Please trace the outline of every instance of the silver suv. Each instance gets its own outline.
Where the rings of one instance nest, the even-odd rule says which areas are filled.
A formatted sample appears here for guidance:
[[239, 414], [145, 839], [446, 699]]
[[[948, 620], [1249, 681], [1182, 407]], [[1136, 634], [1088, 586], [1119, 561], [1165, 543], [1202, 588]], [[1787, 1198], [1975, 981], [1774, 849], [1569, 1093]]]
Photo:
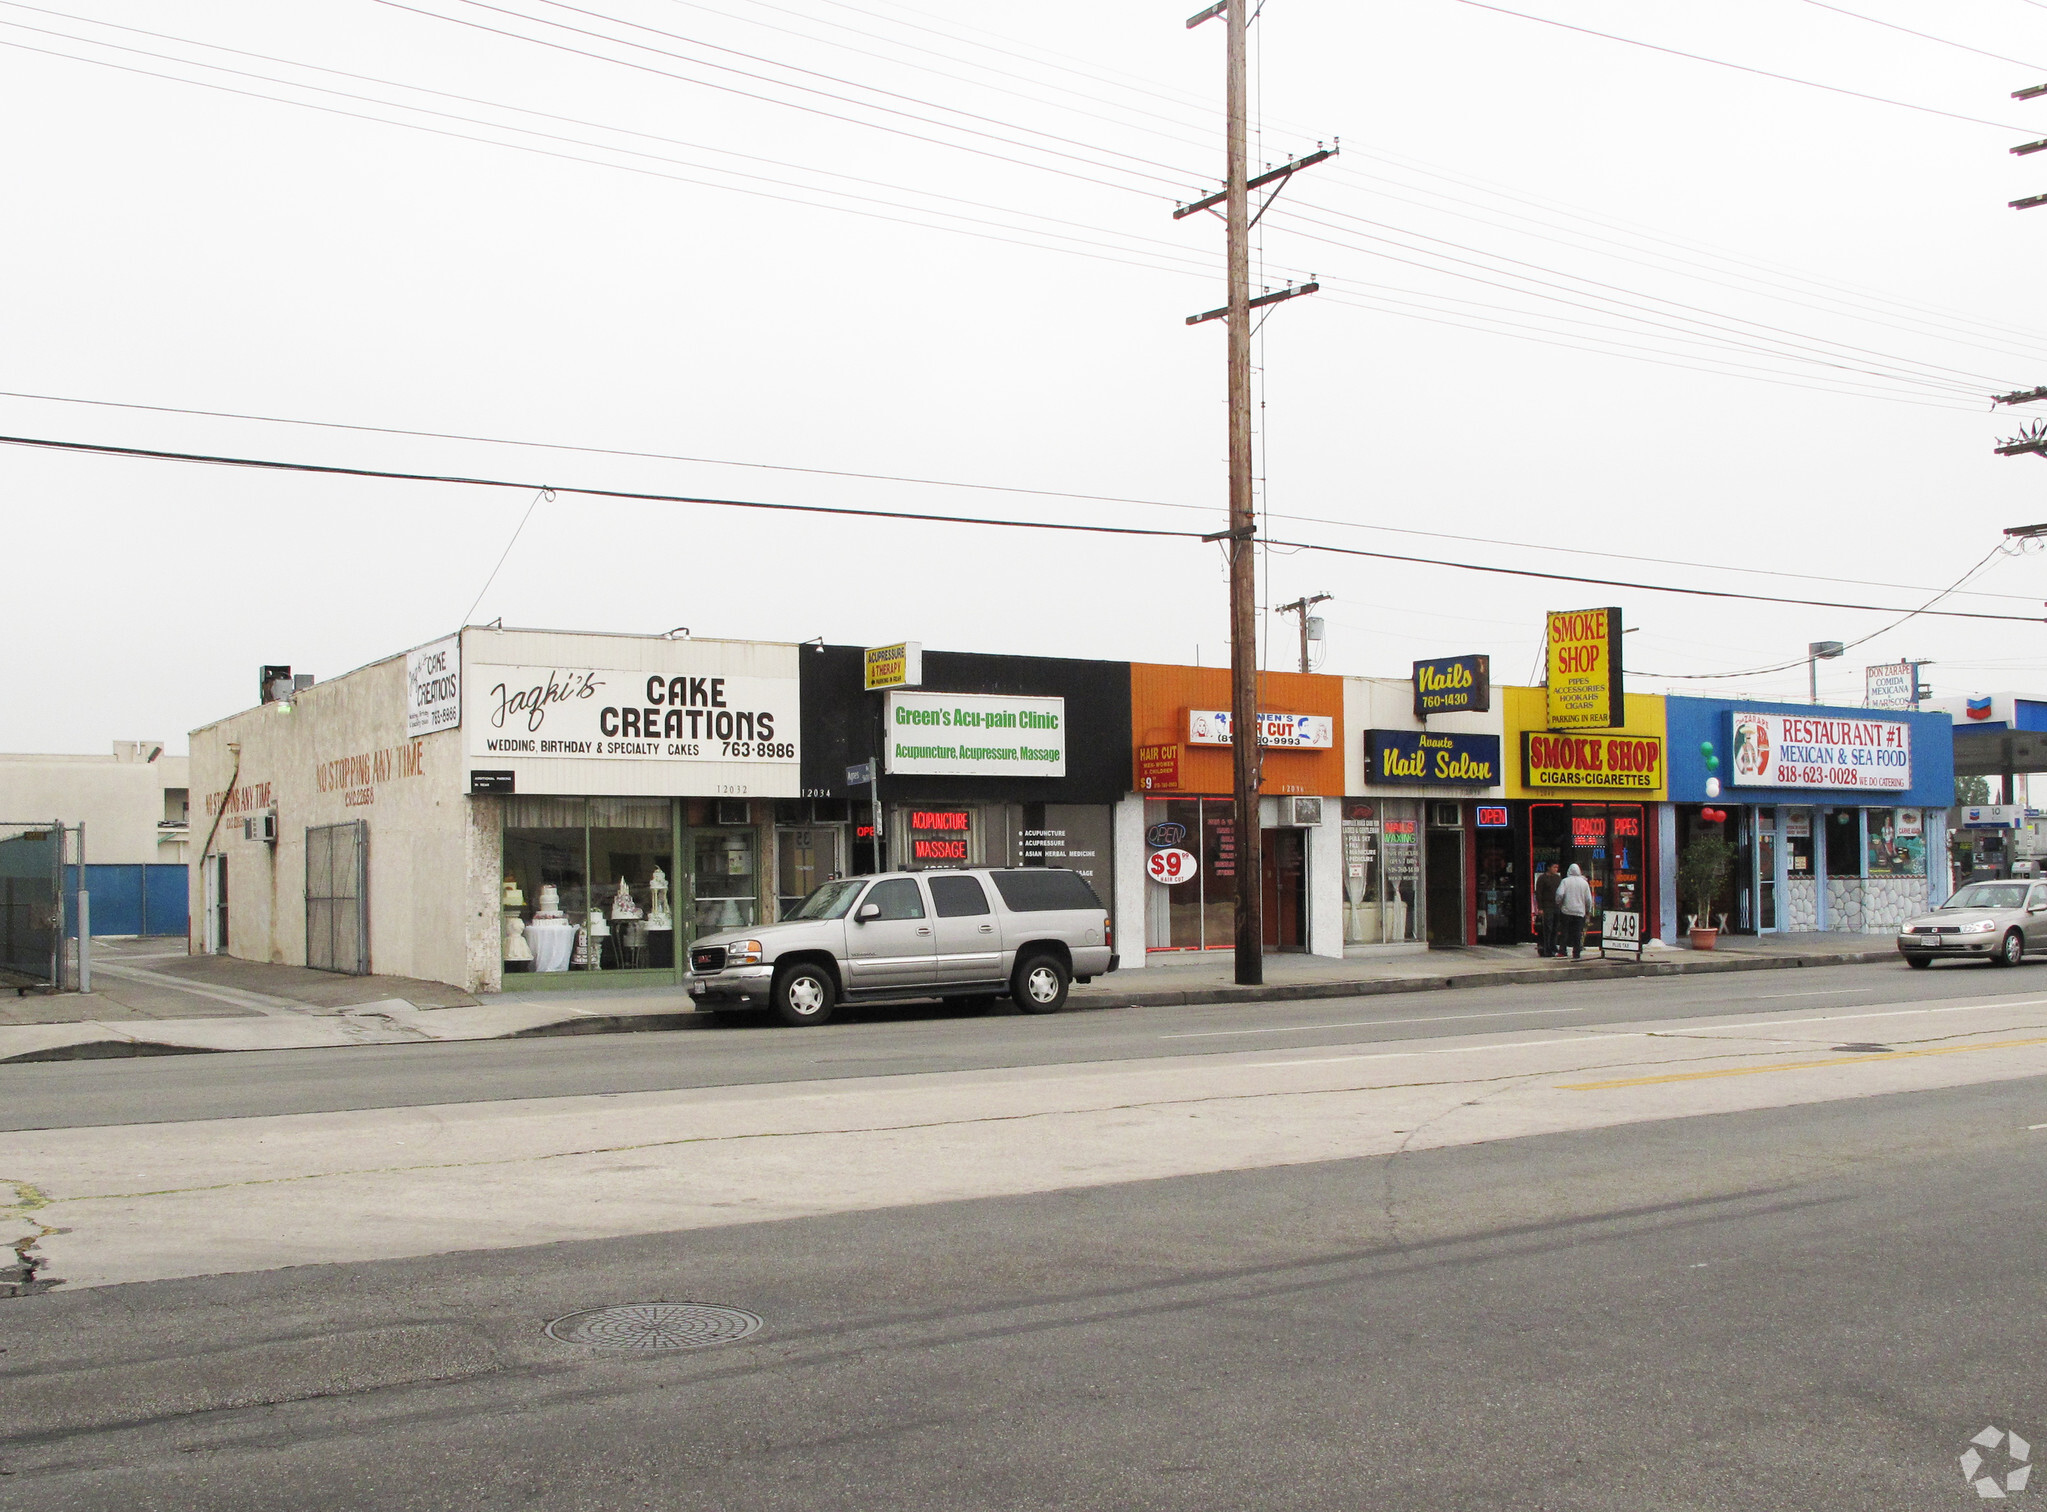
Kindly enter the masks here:
[[785, 1025], [823, 1024], [837, 1003], [941, 996], [969, 1007], [989, 1007], [1005, 992], [1026, 1013], [1051, 1013], [1064, 1007], [1069, 984], [1116, 970], [1110, 916], [1083, 876], [1065, 868], [900, 872], [839, 880], [818, 888], [781, 923], [708, 935], [691, 946], [689, 992], [699, 1005], [715, 1010], [769, 1007]]

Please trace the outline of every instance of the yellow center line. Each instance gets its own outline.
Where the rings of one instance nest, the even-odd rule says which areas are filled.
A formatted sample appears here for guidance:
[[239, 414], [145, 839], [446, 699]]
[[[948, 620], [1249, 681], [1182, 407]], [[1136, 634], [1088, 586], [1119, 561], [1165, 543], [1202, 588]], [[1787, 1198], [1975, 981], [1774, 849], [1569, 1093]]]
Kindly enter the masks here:
[[1615, 1089], [1700, 1080], [1879, 1062], [1893, 1062], [1904, 1059], [2002, 1049], [2047, 1045], [2047, 1036], [1970, 1045], [1938, 1047], [1882, 1053], [1849, 1055], [1823, 1059], [1759, 1066], [1751, 1066], [1659, 1075], [1576, 1084], [1561, 1084], [1558, 1089], [1584, 1091]]

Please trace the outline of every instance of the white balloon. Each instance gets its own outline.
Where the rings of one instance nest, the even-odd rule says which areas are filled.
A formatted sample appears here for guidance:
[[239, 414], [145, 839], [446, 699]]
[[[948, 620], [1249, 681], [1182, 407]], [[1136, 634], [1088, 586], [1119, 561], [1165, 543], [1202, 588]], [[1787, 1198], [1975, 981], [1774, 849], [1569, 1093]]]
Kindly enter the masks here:
[[1705, 796], [1709, 799], [1717, 799], [1721, 793], [1721, 781], [1716, 777], [1709, 776], [1705, 783]]

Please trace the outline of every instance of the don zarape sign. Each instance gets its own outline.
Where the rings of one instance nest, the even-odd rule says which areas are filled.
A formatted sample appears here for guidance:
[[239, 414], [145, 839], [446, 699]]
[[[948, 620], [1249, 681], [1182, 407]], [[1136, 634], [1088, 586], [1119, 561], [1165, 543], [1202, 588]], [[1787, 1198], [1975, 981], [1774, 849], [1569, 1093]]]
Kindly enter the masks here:
[[1488, 787], [1501, 783], [1501, 745], [1499, 736], [1471, 734], [1435, 734], [1419, 731], [1373, 729], [1365, 732], [1366, 781], [1371, 784]]
[[613, 759], [794, 764], [798, 761], [798, 679], [754, 676], [673, 676], [636, 670], [474, 663], [466, 668], [465, 717], [470, 755], [496, 758]]
[[1733, 716], [1731, 776], [1734, 785], [1894, 791], [1912, 787], [1911, 726], [1901, 721], [1830, 718], [1744, 711]]
[[1064, 698], [895, 691], [887, 694], [887, 769], [890, 773], [1062, 777], [1066, 775], [1066, 732]]
[[1663, 785], [1663, 742], [1659, 737], [1630, 735], [1578, 735], [1530, 731], [1523, 733], [1523, 784], [1530, 789], [1652, 791]]
[[1452, 712], [1487, 712], [1491, 709], [1489, 659], [1481, 654], [1413, 662], [1413, 712], [1417, 718]]

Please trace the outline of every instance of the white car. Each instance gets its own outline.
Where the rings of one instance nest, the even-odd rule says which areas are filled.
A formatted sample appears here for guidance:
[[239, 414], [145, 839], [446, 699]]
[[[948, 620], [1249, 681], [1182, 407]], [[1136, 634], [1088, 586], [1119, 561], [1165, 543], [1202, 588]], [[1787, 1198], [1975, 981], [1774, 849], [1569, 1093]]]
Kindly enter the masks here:
[[1897, 949], [1912, 968], [1926, 968], [1936, 959], [1973, 959], [2003, 966], [2017, 965], [2029, 951], [2047, 951], [2047, 882], [2020, 880], [1972, 882], [1964, 886], [1934, 912], [1908, 920], [1897, 935]]
[[1110, 916], [1081, 873], [1064, 868], [1014, 868], [892, 873], [827, 882], [779, 923], [729, 930], [697, 940], [691, 947], [688, 991], [697, 1004], [711, 1011], [768, 1008], [786, 1025], [803, 1026], [826, 1022], [836, 1003], [939, 997], [983, 1009], [1007, 994], [1024, 1013], [1054, 1013], [1065, 1005], [1068, 984], [1117, 970]]

